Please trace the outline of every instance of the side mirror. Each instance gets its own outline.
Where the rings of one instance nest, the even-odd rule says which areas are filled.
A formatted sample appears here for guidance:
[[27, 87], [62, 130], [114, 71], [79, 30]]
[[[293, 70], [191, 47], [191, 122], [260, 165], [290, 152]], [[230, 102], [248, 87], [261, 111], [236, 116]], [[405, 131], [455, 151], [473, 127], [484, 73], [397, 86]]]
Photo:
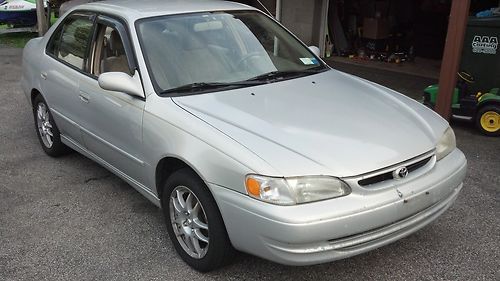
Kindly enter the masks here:
[[123, 92], [130, 95], [139, 97], [144, 98], [144, 95], [140, 80], [137, 73], [132, 77], [125, 73], [121, 72], [107, 72], [101, 74], [98, 78], [98, 83], [101, 88], [105, 90], [120, 92]]
[[320, 49], [316, 46], [310, 46], [308, 47], [310, 51], [311, 51], [318, 57], [320, 57]]

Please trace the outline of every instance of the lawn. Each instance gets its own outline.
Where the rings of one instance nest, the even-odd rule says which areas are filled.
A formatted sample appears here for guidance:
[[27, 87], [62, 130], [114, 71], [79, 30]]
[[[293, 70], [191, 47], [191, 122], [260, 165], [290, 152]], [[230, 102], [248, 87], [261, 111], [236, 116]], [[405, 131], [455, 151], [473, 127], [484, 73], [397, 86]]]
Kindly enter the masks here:
[[[29, 40], [38, 36], [37, 33], [24, 32], [21, 32], [17, 33], [0, 34], [0, 46], [2, 45], [10, 47], [20, 48], [24, 48], [25, 45]], [[8, 28], [10, 28], [6, 25], [0, 24], [0, 30], [4, 30]], [[57, 18], [55, 18], [52, 14], [51, 19], [51, 24], [54, 24], [57, 20]]]
[[[28, 41], [38, 35], [36, 33], [22, 32], [21, 32], [20, 33], [16, 33], [0, 34], [0, 45], [3, 45], [11, 47], [19, 48], [23, 48]], [[4, 29], [9, 28], [5, 25], [0, 25], [0, 29]]]

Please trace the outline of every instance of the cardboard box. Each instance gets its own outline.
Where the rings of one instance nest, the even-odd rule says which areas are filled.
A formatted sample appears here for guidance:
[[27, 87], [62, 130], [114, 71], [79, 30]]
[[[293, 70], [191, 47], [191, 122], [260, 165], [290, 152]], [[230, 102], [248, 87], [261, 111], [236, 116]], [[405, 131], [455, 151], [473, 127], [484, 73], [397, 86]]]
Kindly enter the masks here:
[[387, 19], [379, 18], [381, 19], [373, 18], [364, 18], [363, 25], [363, 36], [364, 38], [373, 39], [384, 39], [388, 37], [389, 36], [390, 26], [389, 22]]

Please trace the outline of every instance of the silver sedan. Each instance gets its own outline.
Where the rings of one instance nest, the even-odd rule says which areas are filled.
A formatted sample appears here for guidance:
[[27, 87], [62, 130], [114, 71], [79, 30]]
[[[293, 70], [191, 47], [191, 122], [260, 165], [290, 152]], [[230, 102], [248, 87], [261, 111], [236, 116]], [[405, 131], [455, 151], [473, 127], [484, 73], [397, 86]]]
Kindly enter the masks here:
[[24, 49], [22, 87], [33, 109], [35, 127], [43, 150], [50, 156], [59, 156], [74, 150], [94, 160], [120, 177], [163, 210], [170, 238], [181, 259], [199, 271], [212, 270], [230, 261], [236, 249], [280, 263], [292, 265], [307, 265], [327, 262], [356, 255], [393, 242], [418, 230], [436, 219], [451, 206], [459, 194], [466, 171], [466, 158], [456, 147], [454, 133], [445, 120], [417, 102], [380, 85], [331, 69], [319, 58], [315, 47], [307, 47], [272, 18], [248, 6], [222, 1], [104, 1], [75, 7], [56, 23], [44, 37], [31, 40]]

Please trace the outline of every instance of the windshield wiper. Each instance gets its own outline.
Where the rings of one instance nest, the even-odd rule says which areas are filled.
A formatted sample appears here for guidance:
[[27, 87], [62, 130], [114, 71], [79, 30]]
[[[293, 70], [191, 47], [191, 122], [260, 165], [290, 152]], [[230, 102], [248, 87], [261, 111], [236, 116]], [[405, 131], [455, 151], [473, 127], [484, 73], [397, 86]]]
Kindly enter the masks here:
[[197, 82], [188, 84], [170, 89], [165, 90], [160, 93], [160, 95], [167, 95], [173, 93], [190, 93], [207, 91], [224, 88], [231, 88], [246, 87], [251, 86], [260, 85], [274, 79], [284, 78], [294, 76], [298, 76], [306, 74], [317, 73], [329, 69], [323, 66], [319, 66], [313, 68], [297, 71], [274, 71], [262, 74], [249, 79], [243, 81], [229, 82]]
[[322, 72], [323, 71], [328, 69], [320, 65], [320, 67], [316, 67], [308, 69], [303, 70], [283, 71], [273, 71], [262, 74], [251, 78], [246, 80], [247, 81], [267, 81], [271, 80], [287, 78], [288, 77], [301, 76], [305, 74], [309, 74]]
[[174, 88], [166, 90], [160, 93], [160, 95], [164, 95], [172, 93], [179, 93], [194, 92], [205, 91], [223, 88], [252, 86], [262, 84], [262, 83], [254, 81], [242, 81], [238, 82], [227, 82], [229, 83], [221, 82], [199, 82], [188, 84]]

